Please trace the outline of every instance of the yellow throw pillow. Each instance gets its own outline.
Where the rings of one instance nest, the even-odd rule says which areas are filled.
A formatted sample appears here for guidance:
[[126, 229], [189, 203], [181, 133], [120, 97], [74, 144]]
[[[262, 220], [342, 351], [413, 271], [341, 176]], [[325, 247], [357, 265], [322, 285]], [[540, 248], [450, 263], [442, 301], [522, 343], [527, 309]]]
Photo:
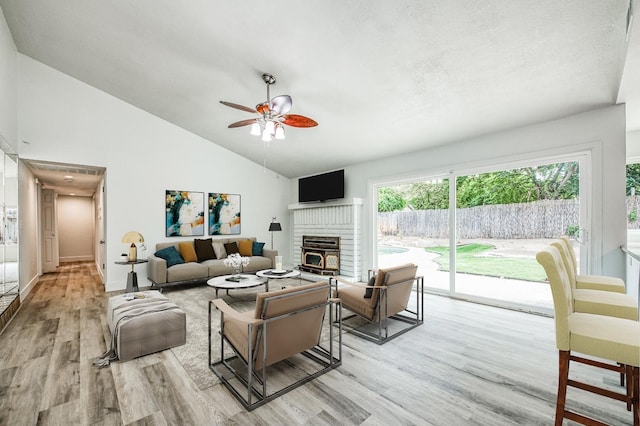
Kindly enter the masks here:
[[187, 242], [179, 242], [179, 251], [185, 262], [198, 262], [197, 256], [195, 250], [194, 243], [191, 241]]
[[253, 242], [252, 240], [241, 240], [239, 241], [238, 242], [238, 246], [239, 252], [241, 256], [252, 256], [252, 252]]

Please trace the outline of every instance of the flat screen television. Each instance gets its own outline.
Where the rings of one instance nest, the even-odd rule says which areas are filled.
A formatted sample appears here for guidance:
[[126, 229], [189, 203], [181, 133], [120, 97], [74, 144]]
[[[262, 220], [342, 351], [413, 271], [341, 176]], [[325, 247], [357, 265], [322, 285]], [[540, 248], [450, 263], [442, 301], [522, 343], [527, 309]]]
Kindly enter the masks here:
[[344, 198], [344, 170], [338, 170], [332, 172], [311, 176], [299, 179], [299, 187], [298, 202], [316, 202]]

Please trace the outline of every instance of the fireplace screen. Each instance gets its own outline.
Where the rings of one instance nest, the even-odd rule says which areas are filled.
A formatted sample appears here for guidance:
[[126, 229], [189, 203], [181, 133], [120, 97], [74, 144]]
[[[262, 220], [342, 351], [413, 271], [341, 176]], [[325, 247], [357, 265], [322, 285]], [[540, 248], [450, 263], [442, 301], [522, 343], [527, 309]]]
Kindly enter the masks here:
[[303, 265], [321, 268], [324, 268], [324, 256], [320, 253], [308, 251], [304, 253]]

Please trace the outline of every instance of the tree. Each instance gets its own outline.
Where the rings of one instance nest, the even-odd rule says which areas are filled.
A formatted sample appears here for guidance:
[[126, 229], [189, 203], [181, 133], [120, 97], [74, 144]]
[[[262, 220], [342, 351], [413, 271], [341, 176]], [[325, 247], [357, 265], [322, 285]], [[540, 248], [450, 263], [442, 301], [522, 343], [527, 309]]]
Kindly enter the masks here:
[[388, 212], [405, 209], [406, 203], [403, 193], [394, 187], [383, 187], [378, 190], [378, 212]]
[[626, 167], [626, 195], [632, 195], [632, 189], [635, 194], [640, 193], [640, 164], [628, 164]]
[[449, 205], [449, 180], [446, 179], [441, 182], [431, 183], [422, 182], [410, 184], [407, 190], [408, 202], [408, 206], [415, 210], [443, 209], [447, 209]]

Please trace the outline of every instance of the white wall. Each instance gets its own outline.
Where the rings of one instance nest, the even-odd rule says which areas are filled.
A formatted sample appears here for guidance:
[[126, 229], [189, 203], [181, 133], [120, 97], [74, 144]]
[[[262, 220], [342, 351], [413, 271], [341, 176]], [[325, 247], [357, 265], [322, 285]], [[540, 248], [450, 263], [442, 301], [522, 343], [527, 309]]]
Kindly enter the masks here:
[[[18, 143], [17, 132], [17, 57], [16, 48], [10, 33], [2, 10], [0, 8], [0, 141], [3, 141], [11, 147], [10, 151], [16, 153]], [[0, 148], [8, 150], [0, 144]]]
[[[370, 190], [372, 184], [400, 177], [416, 177], [450, 172], [532, 157], [540, 157], [587, 150], [592, 153], [592, 225], [594, 253], [591, 264], [593, 273], [603, 273], [624, 277], [624, 263], [619, 247], [626, 242], [626, 226], [624, 192], [625, 188], [625, 114], [624, 105], [618, 105], [556, 120], [475, 138], [450, 145], [429, 149], [424, 151], [345, 167], [345, 198], [364, 198], [363, 215], [363, 271], [373, 266], [372, 248], [373, 216], [376, 206], [372, 206]], [[293, 179], [290, 189], [292, 200], [297, 200], [297, 180]]]
[[627, 132], [627, 136], [626, 147], [627, 151], [626, 154], [627, 158], [633, 158], [635, 163], [640, 160], [640, 130], [633, 131]]
[[65, 262], [94, 260], [94, 243], [95, 239], [94, 230], [94, 212], [93, 199], [89, 197], [59, 195], [57, 201], [57, 210], [60, 262]]
[[37, 264], [39, 241], [39, 215], [37, 209], [37, 201], [39, 194], [39, 186], [35, 182], [35, 177], [29, 169], [23, 163], [19, 162], [18, 172], [19, 176], [19, 229], [20, 261], [19, 265], [20, 283], [20, 290], [21, 300], [25, 299], [35, 283], [37, 283], [40, 269]]
[[[242, 236], [256, 236], [260, 241], [269, 242], [268, 226], [272, 216], [286, 217], [291, 181], [270, 171], [265, 172], [262, 167], [204, 139], [25, 56], [18, 53], [19, 85], [19, 138], [30, 143], [21, 145], [21, 158], [100, 166], [107, 167], [105, 183], [106, 249], [106, 291], [125, 288], [128, 268], [113, 264], [125, 247], [119, 240], [126, 231], [135, 230], [143, 234], [150, 253], [157, 242], [166, 241], [164, 225], [164, 196], [167, 189], [241, 194], [242, 222]], [[136, 269], [140, 285], [148, 283], [145, 266], [138, 266]], [[279, 248], [286, 257], [288, 248], [283, 244]], [[288, 237], [289, 230], [283, 229], [283, 237]], [[188, 238], [172, 238], [172, 240], [183, 240]]]

